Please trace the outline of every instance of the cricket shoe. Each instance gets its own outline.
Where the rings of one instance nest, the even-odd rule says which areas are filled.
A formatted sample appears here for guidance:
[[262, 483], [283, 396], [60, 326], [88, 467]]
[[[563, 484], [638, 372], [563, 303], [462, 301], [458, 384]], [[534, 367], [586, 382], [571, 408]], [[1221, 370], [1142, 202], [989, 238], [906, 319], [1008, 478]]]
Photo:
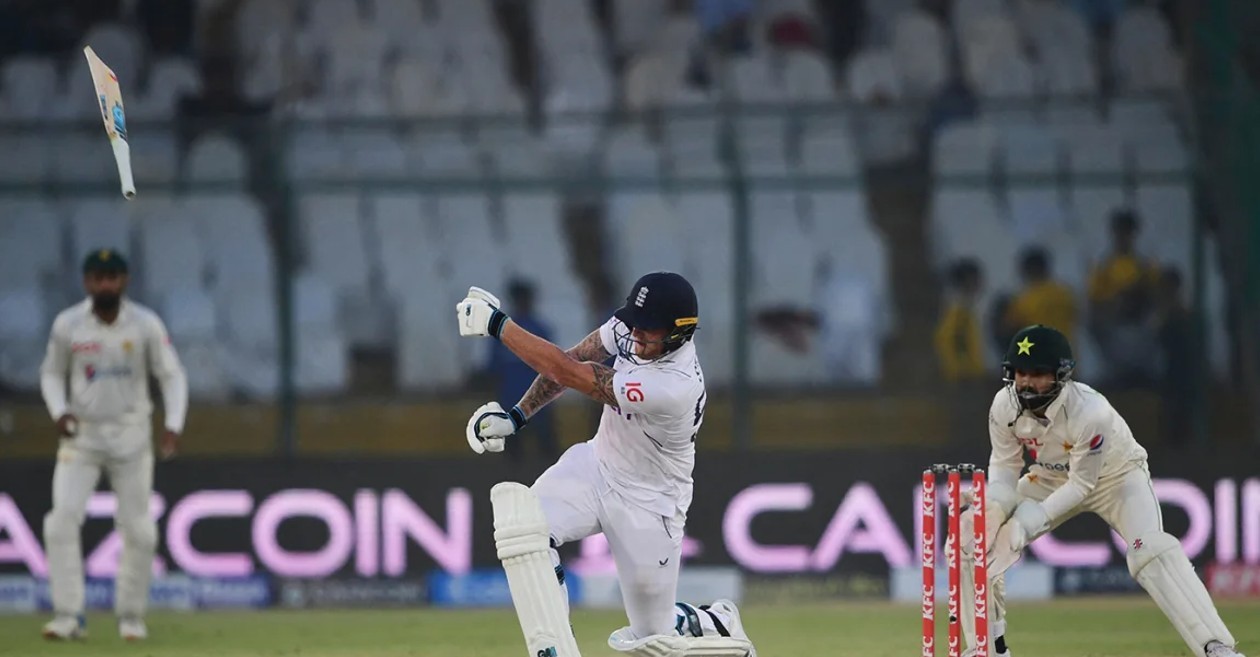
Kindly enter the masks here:
[[727, 629], [731, 637], [749, 641], [749, 651], [746, 657], [757, 657], [756, 649], [752, 645], [744, 628], [738, 607], [731, 601], [726, 599], [718, 599], [710, 605], [701, 606], [702, 611], [705, 608], [726, 614], [728, 620], [727, 625]]
[[87, 634], [85, 617], [79, 616], [59, 615], [42, 627], [42, 635], [46, 640], [63, 641], [82, 639], [86, 638]]
[[148, 637], [146, 624], [142, 619], [133, 617], [119, 618], [118, 628], [120, 637], [124, 640], [131, 642], [144, 640]]
[[1232, 647], [1228, 646], [1217, 640], [1209, 641], [1205, 646], [1205, 653], [1206, 657], [1245, 657]]

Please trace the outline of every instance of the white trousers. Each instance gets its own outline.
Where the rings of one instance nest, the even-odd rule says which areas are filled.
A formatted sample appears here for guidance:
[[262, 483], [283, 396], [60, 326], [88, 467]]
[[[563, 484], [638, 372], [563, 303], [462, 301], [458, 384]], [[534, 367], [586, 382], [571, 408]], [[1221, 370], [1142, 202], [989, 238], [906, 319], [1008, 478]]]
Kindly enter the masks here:
[[560, 459], [536, 480], [532, 488], [539, 498], [546, 517], [554, 547], [602, 532], [608, 541], [616, 566], [626, 612], [632, 630], [637, 638], [676, 633], [675, 601], [685, 520], [682, 516], [666, 517], [632, 504], [603, 479], [592, 443], [586, 442], [570, 447]]
[[106, 473], [116, 497], [115, 528], [121, 535], [123, 544], [115, 587], [115, 611], [120, 616], [143, 616], [147, 607], [152, 562], [157, 542], [156, 524], [148, 512], [153, 478], [153, 457], [150, 425], [93, 425], [81, 423], [78, 437], [61, 441], [53, 478], [53, 507], [45, 516], [43, 529], [48, 561], [51, 596], [55, 613], [59, 615], [80, 615], [84, 609], [84, 572], [81, 535], [87, 504], [99, 481], [102, 471]]

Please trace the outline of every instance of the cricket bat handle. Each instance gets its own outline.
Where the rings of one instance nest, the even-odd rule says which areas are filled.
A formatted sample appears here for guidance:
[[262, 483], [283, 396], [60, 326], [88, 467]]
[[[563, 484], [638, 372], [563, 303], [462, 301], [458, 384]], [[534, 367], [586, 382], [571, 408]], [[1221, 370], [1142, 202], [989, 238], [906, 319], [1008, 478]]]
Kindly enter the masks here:
[[116, 137], [110, 141], [112, 147], [120, 178], [122, 195], [127, 199], [135, 198], [136, 191], [132, 171], [129, 145], [126, 140]]

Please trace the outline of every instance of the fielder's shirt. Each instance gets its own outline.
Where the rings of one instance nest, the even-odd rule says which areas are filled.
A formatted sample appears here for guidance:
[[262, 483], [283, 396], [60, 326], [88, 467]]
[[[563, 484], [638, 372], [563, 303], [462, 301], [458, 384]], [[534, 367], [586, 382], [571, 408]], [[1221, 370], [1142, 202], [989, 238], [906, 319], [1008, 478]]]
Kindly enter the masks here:
[[1046, 418], [1038, 418], [1030, 411], [1022, 410], [1009, 388], [1002, 389], [994, 397], [989, 416], [989, 427], [992, 449], [989, 468], [990, 480], [1014, 487], [1024, 466], [1022, 454], [1027, 453], [1033, 463], [1029, 468], [1029, 475], [1056, 490], [1042, 503], [1051, 521], [1063, 516], [1081, 503], [1101, 483], [1106, 484], [1146, 461], [1147, 453], [1136, 441], [1126, 422], [1103, 395], [1083, 383], [1069, 381], [1046, 410]]
[[[148, 382], [150, 373], [157, 379], [163, 393], [165, 428], [182, 433], [187, 406], [187, 385], [184, 371], [161, 319], [147, 307], [123, 298], [116, 321], [105, 324], [92, 311], [92, 301], [88, 299], [61, 312], [54, 321], [41, 370], [41, 388], [48, 411], [54, 420], [69, 412], [83, 422], [98, 423], [140, 424], [148, 422], [153, 409]], [[69, 395], [66, 388], [67, 372], [69, 376]]]
[[[631, 502], [666, 517], [685, 514], [692, 500], [695, 439], [702, 423], [706, 397], [703, 375], [694, 344], [689, 341], [680, 348], [656, 360], [641, 365], [617, 355], [614, 367], [613, 389], [620, 407], [605, 406], [593, 443], [604, 479]], [[600, 336], [606, 352], [618, 354], [613, 328], [621, 322], [613, 317], [600, 328]]]

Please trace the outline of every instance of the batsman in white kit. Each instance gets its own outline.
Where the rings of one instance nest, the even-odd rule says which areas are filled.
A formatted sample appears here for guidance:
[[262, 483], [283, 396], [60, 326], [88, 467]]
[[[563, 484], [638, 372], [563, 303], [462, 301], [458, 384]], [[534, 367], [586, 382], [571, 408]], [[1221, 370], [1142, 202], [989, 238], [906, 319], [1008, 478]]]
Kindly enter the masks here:
[[[1102, 394], [1072, 378], [1075, 365], [1069, 340], [1056, 329], [1036, 324], [1020, 330], [1010, 342], [1003, 364], [1005, 387], [994, 397], [989, 417], [991, 447], [986, 516], [989, 552], [989, 637], [978, 638], [998, 657], [1009, 657], [1003, 575], [1029, 543], [1080, 513], [1095, 513], [1125, 540], [1129, 573], [1145, 589], [1197, 657], [1241, 657], [1229, 632], [1176, 537], [1164, 532], [1160, 506], [1153, 488], [1145, 450], [1137, 443], [1128, 425]], [[976, 654], [975, 607], [971, 604], [975, 539], [970, 511], [964, 511], [960, 519], [962, 542], [962, 628], [971, 648], [964, 656]], [[1021, 478], [1025, 452], [1033, 463]]]
[[116, 496], [115, 524], [123, 543], [116, 580], [115, 605], [120, 635], [130, 641], [148, 637], [144, 620], [158, 530], [148, 508], [154, 478], [149, 374], [158, 380], [164, 403], [165, 430], [159, 447], [164, 459], [173, 456], [184, 422], [188, 396], [186, 376], [161, 320], [154, 312], [124, 297], [129, 272], [124, 256], [110, 249], [90, 252], [83, 264], [84, 284], [88, 298], [61, 312], [54, 321], [41, 371], [41, 393], [61, 439], [54, 472], [52, 509], [45, 516], [43, 528], [54, 617], [42, 630], [47, 639], [84, 638], [84, 570], [80, 533], [88, 501], [104, 471]]
[[[698, 325], [698, 303], [693, 287], [678, 273], [656, 272], [640, 277], [615, 315], [567, 352], [519, 327], [502, 311], [496, 297], [475, 286], [455, 309], [462, 336], [490, 336], [499, 340], [540, 375], [509, 411], [492, 401], [476, 410], [468, 423], [467, 438], [474, 452], [498, 452], [535, 412], [570, 388], [605, 404], [599, 426], [593, 439], [573, 446], [529, 487], [513, 482], [500, 483], [491, 490], [498, 555], [505, 568], [530, 657], [575, 657], [579, 654], [568, 617], [568, 601], [557, 546], [603, 532], [613, 553], [629, 625], [611, 634], [607, 643], [617, 651], [645, 657], [755, 657], [756, 652], [746, 634], [737, 607], [727, 599], [699, 606], [675, 601], [685, 521], [692, 496], [696, 435], [702, 423], [706, 397], [703, 374], [692, 339]], [[612, 354], [617, 354], [613, 367], [602, 364]]]

